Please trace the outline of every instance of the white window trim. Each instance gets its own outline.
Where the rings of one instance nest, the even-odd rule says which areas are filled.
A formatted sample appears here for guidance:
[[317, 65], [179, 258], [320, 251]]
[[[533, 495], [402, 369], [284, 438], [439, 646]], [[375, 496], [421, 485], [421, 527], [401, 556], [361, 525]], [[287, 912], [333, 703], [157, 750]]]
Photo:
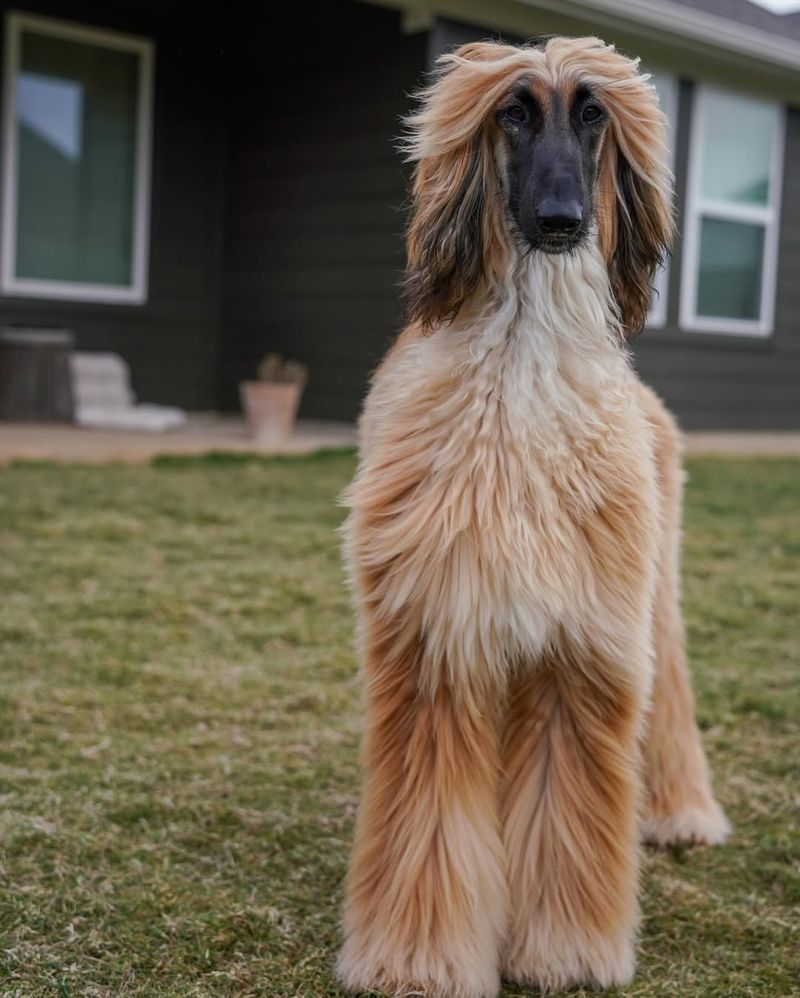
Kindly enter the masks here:
[[[778, 249], [785, 132], [785, 109], [783, 105], [776, 104], [777, 120], [771, 153], [769, 184], [769, 201], [767, 205], [736, 204], [707, 198], [700, 194], [703, 137], [702, 133], [703, 107], [707, 93], [719, 92], [718, 88], [697, 86], [691, 122], [680, 302], [680, 327], [688, 331], [759, 337], [765, 338], [773, 334], [777, 283]], [[700, 224], [703, 216], [724, 220], [759, 223], [765, 227], [761, 281], [760, 316], [759, 320], [698, 316], [695, 310], [699, 274]]]
[[[670, 259], [667, 255], [662, 264], [658, 268], [653, 279], [654, 301], [646, 319], [646, 329], [660, 329], [667, 325], [670, 266]], [[679, 109], [679, 81], [675, 75], [664, 72], [658, 73], [668, 81], [662, 108], [668, 120], [667, 148], [669, 169], [674, 171]]]
[[[145, 304], [148, 296], [148, 281], [152, 140], [154, 47], [152, 42], [141, 37], [86, 27], [49, 18], [9, 12], [6, 18], [2, 114], [3, 158], [2, 196], [3, 216], [0, 231], [0, 292], [8, 296], [119, 304]], [[18, 148], [15, 117], [17, 76], [20, 62], [20, 34], [26, 29], [57, 37], [135, 53], [140, 57], [137, 105], [132, 268], [131, 285], [113, 285], [20, 278], [16, 276]]]

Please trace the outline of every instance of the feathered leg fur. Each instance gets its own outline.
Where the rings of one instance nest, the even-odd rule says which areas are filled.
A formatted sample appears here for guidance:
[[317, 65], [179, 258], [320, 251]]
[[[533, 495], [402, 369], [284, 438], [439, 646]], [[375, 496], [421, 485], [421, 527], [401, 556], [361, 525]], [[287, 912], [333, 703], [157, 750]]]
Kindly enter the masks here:
[[633, 976], [635, 936], [638, 923], [637, 886], [638, 849], [639, 758], [638, 741], [644, 699], [636, 684], [600, 653], [563, 648], [516, 681], [512, 693], [505, 743], [504, 831], [511, 896], [511, 925], [503, 974], [517, 982], [552, 991], [583, 984], [605, 987], [626, 984]]
[[680, 605], [680, 555], [682, 500], [681, 440], [677, 426], [659, 398], [648, 388], [641, 386], [642, 403], [653, 428], [659, 487], [661, 538], [654, 616], [655, 673], [648, 732], [645, 741], [647, 800], [644, 828], [644, 839], [660, 846], [682, 843], [715, 844], [723, 842], [731, 829], [713, 794], [708, 766], [694, 715], [694, 702], [685, 651], [685, 637]]
[[343, 985], [355, 991], [377, 989], [390, 994], [420, 993], [445, 998], [490, 998], [499, 988], [499, 951], [506, 918], [506, 894], [497, 808], [499, 754], [495, 718], [498, 695], [443, 685], [433, 692], [421, 692], [418, 673], [426, 666], [424, 641], [403, 636], [402, 627], [368, 618], [365, 629], [368, 726], [364, 746], [365, 773], [361, 808], [347, 888], [344, 943], [337, 966]]

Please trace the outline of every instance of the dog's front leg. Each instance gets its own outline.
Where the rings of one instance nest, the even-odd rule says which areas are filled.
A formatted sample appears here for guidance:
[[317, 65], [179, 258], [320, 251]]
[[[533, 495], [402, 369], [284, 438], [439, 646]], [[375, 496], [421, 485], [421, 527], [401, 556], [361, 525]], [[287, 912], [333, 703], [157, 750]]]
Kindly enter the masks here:
[[511, 898], [511, 927], [504, 967], [507, 978], [553, 991], [581, 984], [603, 987], [626, 984], [632, 977], [638, 912], [637, 897], [639, 766], [638, 736], [645, 699], [643, 685], [598, 653], [566, 647], [520, 676], [512, 688], [505, 742], [505, 783], [502, 806]]
[[499, 951], [506, 918], [506, 891], [497, 808], [499, 752], [495, 719], [496, 699], [465, 684], [461, 689], [443, 684], [432, 692], [422, 692], [418, 678], [426, 663], [423, 640], [407, 639], [389, 625], [366, 621], [367, 729], [364, 746], [365, 775], [361, 806], [347, 888], [344, 943], [337, 966], [343, 985], [355, 991], [374, 989], [390, 993], [422, 993], [443, 998], [490, 998], [499, 989]]

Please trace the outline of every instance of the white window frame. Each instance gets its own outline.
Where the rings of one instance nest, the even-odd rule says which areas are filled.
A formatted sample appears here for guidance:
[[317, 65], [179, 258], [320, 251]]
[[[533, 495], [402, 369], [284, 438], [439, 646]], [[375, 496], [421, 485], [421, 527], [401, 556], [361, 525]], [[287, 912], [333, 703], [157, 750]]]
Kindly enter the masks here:
[[[785, 133], [785, 107], [775, 102], [776, 122], [769, 171], [769, 199], [766, 205], [737, 204], [702, 196], [700, 188], [703, 146], [702, 128], [704, 105], [709, 94], [730, 93], [746, 98], [752, 95], [697, 85], [691, 122], [680, 302], [680, 327], [687, 331], [767, 338], [773, 333], [777, 284], [778, 248]], [[759, 316], [758, 320], [702, 316], [696, 313], [698, 283], [701, 221], [705, 217], [721, 220], [761, 224], [764, 230]]]
[[[652, 72], [663, 78], [666, 83], [666, 88], [662, 108], [668, 123], [667, 146], [667, 160], [670, 170], [674, 172], [679, 106], [679, 81], [675, 75], [653, 68]], [[646, 320], [646, 329], [660, 329], [665, 327], [667, 323], [670, 267], [670, 257], [666, 256], [662, 264], [657, 269], [653, 279], [654, 299]]]
[[[3, 216], [0, 228], [0, 292], [7, 296], [103, 303], [143, 305], [148, 299], [148, 284], [152, 137], [154, 45], [150, 40], [136, 36], [87, 27], [50, 18], [10, 12], [6, 17], [2, 113], [3, 159], [2, 195]], [[59, 38], [135, 53], [140, 59], [137, 99], [135, 146], [135, 171], [132, 244], [132, 279], [130, 285], [113, 285], [16, 277], [18, 148], [15, 110], [17, 101], [16, 84], [20, 62], [22, 32], [26, 30]]]

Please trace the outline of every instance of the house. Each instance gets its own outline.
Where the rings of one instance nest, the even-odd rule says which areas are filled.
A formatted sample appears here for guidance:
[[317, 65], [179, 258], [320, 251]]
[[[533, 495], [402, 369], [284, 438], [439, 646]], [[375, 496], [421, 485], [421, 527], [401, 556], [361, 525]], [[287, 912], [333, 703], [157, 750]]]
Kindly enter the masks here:
[[400, 326], [395, 285], [403, 263], [403, 213], [408, 172], [393, 149], [400, 116], [436, 55], [457, 43], [493, 35], [515, 41], [544, 33], [596, 34], [641, 58], [657, 85], [670, 121], [681, 235], [668, 266], [658, 277], [649, 327], [636, 342], [636, 362], [688, 428], [800, 428], [800, 13], [777, 14], [746, 0], [306, 0], [293, 6], [229, 5], [227, 10], [158, 0], [23, 0], [3, 6], [4, 58], [2, 93], [3, 218], [0, 233], [0, 324], [69, 328], [83, 350], [114, 350], [127, 358], [140, 396], [193, 409], [232, 409], [238, 405], [237, 388], [266, 350], [298, 357], [311, 369], [303, 413], [316, 418], [353, 419], [371, 370]]

